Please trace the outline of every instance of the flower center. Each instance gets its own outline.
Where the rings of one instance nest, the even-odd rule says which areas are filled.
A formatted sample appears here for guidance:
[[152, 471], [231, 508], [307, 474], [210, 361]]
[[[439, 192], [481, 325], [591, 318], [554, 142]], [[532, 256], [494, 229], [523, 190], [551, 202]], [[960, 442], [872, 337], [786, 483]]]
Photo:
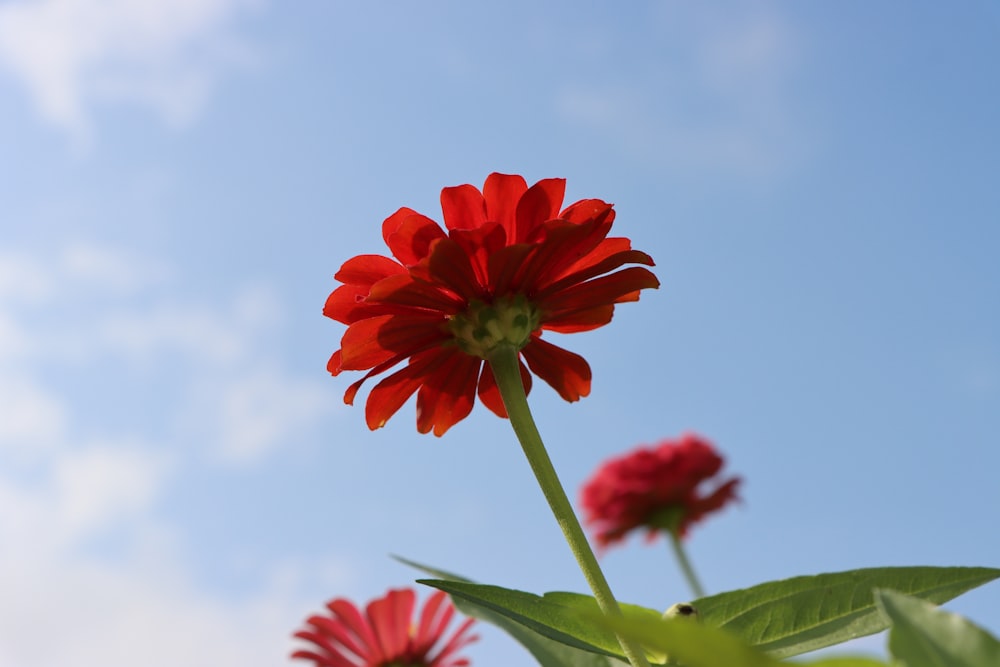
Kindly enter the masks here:
[[488, 359], [491, 352], [499, 346], [508, 345], [520, 350], [529, 342], [531, 333], [537, 329], [540, 323], [540, 314], [536, 306], [523, 295], [519, 294], [511, 297], [499, 298], [491, 304], [473, 300], [465, 313], [453, 316], [449, 322], [449, 327], [460, 349], [473, 356]]

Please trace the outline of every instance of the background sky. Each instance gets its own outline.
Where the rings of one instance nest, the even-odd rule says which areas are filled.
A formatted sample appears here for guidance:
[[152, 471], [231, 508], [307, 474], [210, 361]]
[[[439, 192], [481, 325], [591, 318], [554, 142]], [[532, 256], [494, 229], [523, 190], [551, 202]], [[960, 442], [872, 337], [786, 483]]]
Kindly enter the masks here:
[[[442, 186], [482, 182], [491, 171], [567, 179], [567, 202], [592, 196], [616, 203], [616, 231], [655, 258], [662, 288], [618, 309], [612, 326], [558, 340], [590, 361], [594, 375], [592, 396], [568, 405], [541, 382], [530, 397], [542, 432], [571, 497], [604, 458], [692, 430], [712, 439], [744, 482], [741, 504], [695, 528], [688, 543], [695, 566], [711, 593], [790, 576], [885, 565], [1000, 565], [1000, 260], [1000, 7], [995, 2], [821, 3], [346, 2], [241, 0], [0, 0], [0, 592], [0, 667], [286, 665], [293, 629], [334, 595], [364, 602], [418, 576], [388, 557], [395, 553], [487, 582], [535, 592], [587, 589], [508, 427], [481, 406], [442, 438], [417, 435], [412, 401], [378, 433], [366, 430], [362, 408], [341, 403], [352, 377], [330, 378], [324, 367], [344, 328], [320, 315], [336, 269], [353, 254], [383, 252], [379, 223], [402, 205], [439, 219]], [[690, 597], [664, 543], [632, 541], [601, 559], [619, 599], [661, 609]], [[482, 641], [467, 651], [479, 667], [530, 664], [530, 657], [504, 635], [481, 627]], [[1000, 633], [1000, 584], [993, 583], [948, 605]], [[855, 643], [854, 650], [881, 653], [884, 637]]]

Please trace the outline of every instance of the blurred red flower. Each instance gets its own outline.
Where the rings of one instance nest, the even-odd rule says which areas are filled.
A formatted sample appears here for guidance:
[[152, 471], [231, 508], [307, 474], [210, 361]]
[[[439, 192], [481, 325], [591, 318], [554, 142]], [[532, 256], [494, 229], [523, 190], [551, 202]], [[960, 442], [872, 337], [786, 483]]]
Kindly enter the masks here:
[[647, 541], [653, 540], [659, 531], [676, 531], [679, 536], [684, 536], [691, 525], [737, 499], [736, 489], [741, 480], [735, 476], [725, 481], [717, 480], [714, 490], [708, 492], [701, 488], [718, 474], [723, 464], [723, 459], [708, 441], [694, 434], [686, 434], [676, 441], [666, 440], [651, 448], [640, 448], [619, 457], [606, 461], [582, 487], [581, 502], [588, 527], [592, 528], [599, 547], [605, 548], [623, 540], [632, 530], [647, 528]]
[[444, 592], [437, 592], [428, 599], [421, 612], [418, 626], [411, 621], [416, 597], [412, 589], [389, 590], [384, 597], [373, 600], [367, 605], [365, 615], [347, 599], [334, 599], [326, 605], [331, 614], [315, 615], [307, 620], [307, 628], [297, 632], [293, 636], [313, 643], [314, 649], [295, 651], [290, 657], [314, 661], [315, 667], [462, 667], [470, 664], [469, 659], [455, 655], [464, 647], [477, 640], [479, 636], [468, 634], [474, 619], [466, 619], [435, 654], [435, 646], [442, 640], [455, 611]]
[[489, 365], [482, 362], [500, 344], [520, 350], [522, 379], [529, 391], [533, 372], [570, 402], [590, 393], [591, 370], [583, 358], [541, 339], [543, 331], [569, 333], [595, 329], [610, 322], [616, 303], [638, 300], [640, 290], [660, 285], [652, 272], [639, 266], [616, 270], [626, 264], [654, 265], [649, 255], [632, 249], [628, 238], [607, 238], [614, 218], [612, 205], [597, 199], [581, 200], [561, 210], [566, 180], [545, 179], [528, 188], [524, 177], [494, 173], [487, 178], [482, 191], [471, 185], [444, 188], [440, 197], [446, 231], [430, 218], [403, 207], [383, 222], [382, 235], [394, 258], [362, 254], [346, 261], [334, 278], [344, 284], [332, 292], [324, 306], [324, 315], [347, 325], [340, 347], [329, 360], [328, 369], [334, 376], [346, 370], [367, 370], [367, 374], [348, 388], [344, 401], [351, 405], [362, 383], [406, 360], [409, 364], [381, 380], [368, 394], [365, 418], [370, 429], [380, 428], [417, 391], [417, 428], [440, 436], [471, 412], [476, 396], [499, 417], [507, 415]]

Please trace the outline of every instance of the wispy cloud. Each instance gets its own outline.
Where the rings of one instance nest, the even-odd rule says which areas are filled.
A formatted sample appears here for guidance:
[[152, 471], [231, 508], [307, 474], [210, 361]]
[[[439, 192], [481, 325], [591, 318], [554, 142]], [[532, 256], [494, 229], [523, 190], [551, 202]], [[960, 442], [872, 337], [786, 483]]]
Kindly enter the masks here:
[[150, 108], [171, 125], [182, 125], [192, 121], [221, 75], [235, 65], [246, 64], [250, 56], [247, 47], [233, 34], [232, 23], [263, 0], [39, 0], [35, 2], [16, 2], [0, 4], [0, 69], [6, 69], [25, 84], [42, 118], [70, 132], [77, 141], [85, 144], [92, 139], [92, 112], [98, 104], [125, 102]]
[[[204, 588], [183, 523], [167, 510], [184, 487], [182, 474], [204, 466], [256, 465], [312, 427], [334, 398], [322, 386], [295, 373], [269, 346], [270, 333], [283, 325], [279, 297], [266, 285], [250, 285], [229, 299], [184, 295], [168, 265], [117, 248], [94, 244], [77, 244], [36, 252], [7, 248], [0, 256], [0, 376], [0, 531], [5, 545], [0, 554], [0, 664], [24, 667], [53, 667], [66, 664], [94, 667], [242, 664], [262, 667], [282, 662], [291, 644], [288, 634], [319, 600], [301, 595], [305, 583], [344, 582], [344, 562], [307, 563], [327, 569], [305, 577], [302, 563], [253, 561], [253, 573], [259, 580], [237, 597]], [[92, 415], [85, 405], [91, 396], [119, 382], [154, 406], [161, 424], [114, 421], [114, 415]], [[74, 371], [88, 378], [82, 388], [58, 380]], [[157, 382], [129, 384], [129, 374], [150, 372]], [[193, 447], [177, 446], [188, 435], [202, 440]], [[74, 303], [73, 313], [60, 312], [68, 300]], [[185, 427], [172, 433], [169, 425], [183, 422]]]

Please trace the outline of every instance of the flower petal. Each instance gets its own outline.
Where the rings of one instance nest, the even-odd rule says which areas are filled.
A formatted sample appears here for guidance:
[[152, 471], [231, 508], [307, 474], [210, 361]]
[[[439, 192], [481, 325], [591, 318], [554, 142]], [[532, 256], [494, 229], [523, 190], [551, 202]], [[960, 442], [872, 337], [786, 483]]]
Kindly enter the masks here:
[[690, 525], [699, 520], [705, 515], [716, 511], [722, 508], [729, 502], [738, 500], [736, 490], [742, 480], [737, 477], [727, 481], [709, 495], [702, 498], [695, 498], [690, 505], [690, 515], [683, 520], [679, 528], [682, 534], [686, 533]]
[[335, 279], [343, 283], [353, 285], [365, 285], [369, 286], [382, 279], [391, 275], [405, 273], [405, 267], [390, 258], [379, 255], [359, 255], [346, 261], [334, 276]]
[[385, 597], [372, 601], [367, 607], [367, 614], [385, 660], [392, 661], [406, 653], [409, 636], [409, 623], [415, 603], [415, 595], [412, 589], [389, 590]]
[[[426, 654], [441, 634], [453, 615], [454, 609], [451, 605], [446, 603], [447, 594], [442, 591], [437, 591], [426, 601], [420, 615], [420, 621], [413, 639], [414, 652]], [[440, 608], [444, 623], [435, 622], [438, 617], [437, 613]]]
[[554, 220], [547, 222], [536, 230], [529, 242], [535, 245], [535, 251], [520, 269], [517, 280], [512, 281], [513, 288], [532, 294], [541, 291], [557, 278], [563, 276], [566, 270], [583, 259], [599, 245], [610, 230], [610, 225], [604, 219], [596, 218], [578, 224], [560, 220]]
[[503, 250], [506, 244], [507, 232], [498, 222], [489, 221], [479, 228], [471, 230], [452, 230], [448, 236], [457, 243], [469, 258], [475, 273], [476, 281], [479, 285], [489, 285], [489, 274], [488, 269], [489, 261], [492, 255]]
[[614, 213], [611, 204], [599, 199], [584, 199], [573, 203], [561, 212], [558, 217], [563, 220], [579, 224], [587, 220], [603, 215], [605, 210], [611, 210], [611, 216], [613, 220]]
[[426, 433], [433, 430], [436, 436], [441, 436], [454, 424], [468, 416], [474, 406], [477, 382], [483, 360], [456, 350], [433, 372], [427, 375], [417, 397], [417, 427], [419, 432]]
[[478, 635], [471, 635], [467, 633], [475, 621], [470, 617], [462, 623], [456, 631], [450, 640], [429, 662], [429, 667], [462, 667], [468, 665], [469, 661], [464, 658], [453, 660], [448, 660], [448, 658], [466, 646], [478, 640]]
[[436, 239], [446, 237], [445, 233], [435, 221], [411, 209], [403, 207], [383, 222], [382, 231], [384, 240], [396, 258], [406, 267], [417, 263], [429, 253], [430, 244]]
[[538, 250], [537, 245], [523, 243], [505, 247], [492, 254], [488, 260], [488, 283], [494, 294], [503, 294], [516, 293], [523, 282], [524, 269], [531, 264], [529, 259]]
[[608, 324], [612, 320], [614, 312], [614, 305], [603, 304], [584, 310], [575, 311], [562, 316], [548, 319], [542, 325], [543, 330], [559, 333], [577, 333], [592, 330]]
[[528, 188], [526, 181], [522, 176], [493, 173], [487, 177], [482, 191], [486, 202], [486, 212], [488, 220], [497, 222], [507, 231], [507, 238], [514, 239], [516, 228], [515, 217], [519, 200]]
[[558, 392], [563, 399], [572, 402], [590, 393], [591, 369], [583, 357], [551, 344], [535, 336], [521, 352], [530, 369]]
[[341, 370], [367, 370], [401, 353], [408, 355], [414, 354], [447, 341], [451, 336], [442, 329], [445, 320], [442, 315], [432, 313], [428, 315], [409, 314], [405, 316], [387, 315], [369, 318], [352, 324], [344, 334], [341, 344]]
[[[321, 655], [311, 651], [303, 650], [299, 650], [292, 653], [290, 657], [294, 659], [304, 659], [313, 661], [319, 667], [357, 667], [357, 663], [349, 661], [336, 653], [329, 653], [325, 655]], [[312, 638], [303, 633], [294, 636], [316, 643]]]
[[565, 179], [554, 178], [542, 180], [533, 185], [521, 196], [516, 209], [516, 226], [514, 235], [509, 237], [512, 244], [526, 241], [533, 230], [549, 220], [555, 219], [558, 215], [565, 193]]
[[[315, 638], [311, 640], [332, 655], [343, 656], [346, 651], [362, 658], [366, 658], [370, 652], [368, 646], [338, 618], [326, 616], [312, 616], [307, 623], [317, 629], [322, 641]], [[309, 639], [300, 634], [299, 637]]]
[[444, 238], [433, 242], [429, 256], [410, 269], [413, 276], [421, 280], [446, 287], [465, 299], [484, 298], [486, 292], [478, 279], [469, 256], [456, 241], [450, 238]]
[[380, 381], [370, 392], [365, 407], [367, 425], [372, 430], [383, 427], [386, 423], [426, 380], [428, 374], [445, 362], [450, 355], [456, 353], [456, 349], [435, 348], [413, 356], [407, 366]]
[[450, 230], [478, 228], [487, 221], [486, 208], [486, 202], [481, 192], [473, 186], [469, 184], [443, 188], [441, 195], [441, 205], [446, 228]]
[[365, 653], [358, 653], [370, 660], [376, 660], [381, 659], [377, 642], [375, 635], [369, 623], [355, 606], [350, 601], [341, 598], [329, 602], [327, 607], [341, 623], [354, 634], [367, 650]]
[[648, 254], [635, 250], [624, 250], [607, 256], [591, 264], [582, 265], [579, 261], [573, 271], [567, 273], [538, 293], [538, 298], [543, 298], [548, 295], [610, 272], [626, 264], [644, 264], [648, 266], [655, 265]]
[[431, 284], [416, 280], [409, 273], [389, 277], [378, 282], [371, 289], [366, 301], [372, 306], [380, 305], [384, 308], [396, 305], [395, 312], [402, 314], [400, 307], [410, 307], [433, 311], [444, 314], [454, 314], [460, 312], [466, 305], [465, 301], [453, 293]]
[[591, 309], [597, 306], [613, 304], [626, 297], [637, 298], [635, 294], [642, 289], [655, 288], [659, 286], [659, 281], [649, 270], [641, 267], [630, 267], [615, 273], [572, 286], [558, 293], [539, 300], [539, 306], [545, 314], [543, 324], [549, 320], [557, 321], [575, 313]]
[[342, 285], [331, 293], [324, 305], [323, 311], [324, 315], [342, 323], [350, 325], [368, 318], [396, 313], [400, 311], [400, 307], [390, 304], [372, 303], [367, 300], [370, 288], [366, 286], [354, 285]]

